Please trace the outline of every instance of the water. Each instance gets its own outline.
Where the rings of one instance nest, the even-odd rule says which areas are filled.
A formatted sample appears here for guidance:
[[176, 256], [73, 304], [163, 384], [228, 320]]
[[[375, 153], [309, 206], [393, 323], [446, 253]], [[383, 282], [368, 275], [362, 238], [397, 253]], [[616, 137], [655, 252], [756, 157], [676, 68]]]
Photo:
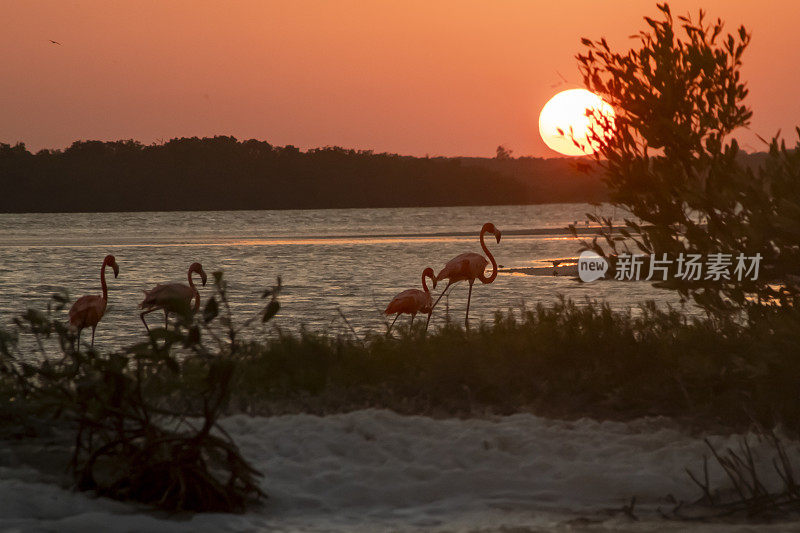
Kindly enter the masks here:
[[[527, 206], [217, 212], [171, 212], [55, 214], [0, 214], [0, 324], [7, 324], [13, 315], [31, 307], [43, 309], [55, 287], [66, 287], [74, 298], [84, 294], [100, 294], [99, 267], [106, 253], [115, 254], [120, 268], [120, 278], [109, 277], [109, 307], [96, 335], [100, 346], [113, 346], [139, 339], [144, 329], [136, 312], [143, 291], [160, 282], [185, 281], [189, 263], [200, 261], [208, 273], [222, 269], [229, 281], [233, 311], [240, 317], [250, 316], [264, 305], [259, 293], [282, 275], [285, 287], [276, 324], [285, 329], [337, 330], [344, 327], [339, 308], [359, 333], [386, 328], [381, 312], [396, 293], [407, 288], [419, 288], [421, 270], [430, 265], [437, 271], [452, 257], [466, 251], [481, 252], [477, 236], [483, 222], [490, 221], [506, 233], [500, 244], [486, 239], [499, 264], [507, 268], [531, 266], [548, 259], [576, 256], [579, 244], [565, 229], [576, 220], [582, 225], [586, 212], [597, 210], [588, 204], [552, 204]], [[599, 282], [585, 285], [569, 278], [515, 274], [502, 271], [492, 286], [475, 285], [469, 317], [489, 321], [494, 311], [556, 300], [559, 293], [579, 301], [587, 297], [605, 300], [620, 310], [649, 299], [678, 306], [677, 296], [644, 283]], [[463, 319], [468, 285], [460, 284], [441, 303], [432, 323], [441, 323], [447, 306], [455, 319]], [[534, 235], [510, 235], [509, 230], [549, 229]], [[161, 314], [150, 314], [152, 323], [161, 324]], [[211, 294], [210, 286], [200, 291], [203, 298]], [[611, 208], [601, 207], [602, 213], [611, 214]]]

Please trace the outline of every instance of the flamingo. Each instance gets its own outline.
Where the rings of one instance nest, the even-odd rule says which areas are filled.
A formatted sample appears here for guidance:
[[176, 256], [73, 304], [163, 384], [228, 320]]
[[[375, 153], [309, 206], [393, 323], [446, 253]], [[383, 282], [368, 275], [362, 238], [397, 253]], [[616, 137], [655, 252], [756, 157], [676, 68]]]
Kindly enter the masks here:
[[422, 285], [424, 290], [414, 289], [409, 289], [401, 292], [391, 301], [384, 312], [387, 315], [396, 314], [395, 318], [392, 322], [387, 333], [388, 336], [394, 324], [401, 314], [411, 314], [411, 319], [409, 330], [411, 331], [416, 314], [421, 312], [428, 313], [429, 318], [432, 311], [432, 301], [430, 293], [426, 283], [426, 277], [433, 279], [433, 288], [436, 288], [436, 282], [433, 269], [429, 267], [422, 272]]
[[[480, 233], [480, 243], [489, 260], [479, 254], [470, 252], [458, 255], [447, 263], [434, 279], [436, 282], [446, 278], [448, 281], [447, 285], [432, 307], [435, 307], [451, 285], [460, 281], [468, 281], [469, 285], [468, 299], [465, 320], [465, 328], [469, 327], [468, 319], [472, 288], [476, 278], [485, 284], [493, 283], [498, 273], [498, 266], [493, 256], [488, 249], [484, 241], [484, 235], [492, 232], [495, 236], [498, 244], [501, 239], [501, 232], [491, 223], [484, 223]], [[490, 260], [492, 265], [492, 275], [485, 277], [485, 269]]]
[[94, 295], [88, 295], [80, 297], [72, 306], [69, 311], [69, 322], [72, 327], [77, 329], [78, 335], [77, 339], [78, 347], [80, 347], [80, 337], [82, 329], [88, 326], [92, 327], [92, 337], [91, 346], [93, 347], [96, 327], [103, 316], [107, 306], [107, 286], [105, 278], [105, 270], [106, 266], [111, 266], [114, 272], [115, 279], [119, 273], [119, 268], [113, 255], [107, 255], [102, 263], [100, 279], [101, 278], [102, 296]]
[[192, 273], [198, 273], [202, 281], [202, 286], [206, 285], [207, 277], [200, 263], [195, 262], [191, 264], [188, 270], [188, 286], [181, 283], [158, 284], [149, 291], [144, 291], [145, 296], [139, 307], [145, 310], [139, 315], [149, 333], [149, 328], [145, 319], [145, 315], [159, 309], [163, 310], [165, 318], [165, 328], [168, 327], [168, 316], [170, 312], [178, 314], [185, 313], [190, 307], [191, 301], [194, 297], [194, 312], [198, 311], [200, 304], [200, 295], [193, 282]]

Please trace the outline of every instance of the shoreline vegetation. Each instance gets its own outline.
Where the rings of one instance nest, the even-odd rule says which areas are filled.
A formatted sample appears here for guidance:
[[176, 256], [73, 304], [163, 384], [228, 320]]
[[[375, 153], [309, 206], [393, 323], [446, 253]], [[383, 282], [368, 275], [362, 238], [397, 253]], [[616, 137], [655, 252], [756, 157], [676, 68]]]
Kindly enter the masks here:
[[[799, 434], [800, 407], [794, 400], [800, 369], [786, 347], [800, 337], [789, 334], [796, 322], [780, 314], [765, 316], [748, 326], [683, 316], [678, 310], [659, 311], [652, 302], [628, 311], [615, 311], [601, 303], [562, 301], [556, 305], [496, 314], [494, 322], [466, 331], [457, 319], [443, 328], [426, 334], [421, 323], [412, 332], [402, 323], [393, 338], [375, 332], [364, 337], [307, 332], [296, 335], [281, 334], [261, 342], [243, 344], [230, 404], [233, 411], [258, 415], [307, 414], [325, 415], [368, 408], [385, 408], [407, 415], [468, 418], [528, 413], [549, 418], [629, 421], [641, 417], [666, 417], [693, 431], [741, 431], [757, 424], [766, 427], [782, 426], [791, 435]], [[187, 370], [197, 363], [186, 359]]]
[[[781, 426], [792, 435], [800, 434], [800, 406], [796, 401], [796, 383], [800, 383], [800, 362], [794, 362], [789, 345], [800, 345], [798, 318], [779, 311], [756, 318], [746, 325], [706, 318], [689, 318], [677, 309], [659, 310], [652, 301], [627, 311], [614, 311], [605, 303], [562, 301], [553, 305], [496, 313], [494, 321], [465, 331], [459, 320], [448, 320], [446, 327], [426, 333], [421, 322], [411, 331], [401, 323], [392, 337], [377, 332], [361, 337], [354, 333], [337, 335], [307, 331], [296, 335], [278, 332], [264, 340], [243, 342], [238, 351], [230, 405], [231, 411], [262, 415], [306, 413], [321, 415], [371, 408], [387, 408], [402, 414], [441, 417], [501, 416], [524, 412], [552, 418], [573, 419], [584, 417], [621, 421], [650, 416], [666, 416], [689, 428], [707, 430], [709, 426], [732, 431], [745, 429], [755, 423], [765, 427]], [[198, 359], [184, 359], [187, 375], [193, 375]]]
[[[483, 322], [466, 331], [458, 318], [447, 317], [444, 327], [426, 332], [420, 320], [410, 332], [406, 321], [400, 321], [391, 335], [374, 331], [360, 336], [355, 331], [286, 333], [278, 326], [242, 334], [255, 320], [228, 316], [215, 329], [211, 323], [218, 318], [224, 294], [208, 301], [202, 316], [186, 316], [170, 322], [169, 328], [153, 328], [151, 338], [142, 330], [142, 341], [107, 353], [102, 347], [90, 348], [85, 338], [78, 349], [74, 330], [69, 328], [57, 308], [70, 300], [59, 293], [46, 313], [31, 309], [14, 320], [15, 327], [0, 331], [0, 392], [8, 410], [25, 395], [26, 378], [36, 378], [39, 371], [76, 356], [76, 365], [87, 363], [83, 358], [116, 359], [120, 372], [128, 376], [137, 360], [147, 358], [166, 362], [157, 388], [144, 387], [156, 403], [186, 392], [202, 393], [209, 368], [220, 359], [232, 364], [229, 397], [220, 408], [224, 414], [276, 415], [305, 413], [323, 415], [370, 408], [386, 408], [401, 414], [465, 418], [526, 413], [553, 418], [572, 419], [586, 417], [621, 421], [650, 416], [671, 418], [688, 428], [713, 427], [732, 431], [745, 429], [754, 423], [767, 427], [779, 425], [791, 435], [800, 435], [800, 405], [795, 400], [800, 366], [791, 347], [800, 345], [800, 317], [794, 309], [761, 310], [747, 320], [692, 317], [675, 308], [660, 309], [652, 300], [622, 312], [594, 299], [577, 302], [563, 298], [554, 304], [496, 312], [492, 323]], [[202, 344], [200, 333], [214, 347], [193, 348]], [[271, 307], [269, 321], [278, 313], [277, 301]]]
[[[57, 293], [45, 313], [29, 310], [17, 318], [13, 329], [0, 330], [0, 438], [7, 441], [48, 439], [69, 466], [73, 487], [116, 499], [138, 501], [168, 510], [201, 511], [243, 511], [262, 497], [258, 473], [241, 456], [236, 445], [218, 423], [222, 417], [237, 414], [268, 416], [303, 413], [321, 416], [373, 408], [436, 418], [482, 418], [527, 413], [548, 418], [628, 421], [643, 417], [665, 417], [692, 434], [761, 432], [770, 439], [769, 427], [792, 439], [800, 433], [800, 405], [796, 401], [800, 364], [792, 347], [800, 345], [797, 311], [791, 309], [760, 310], [743, 322], [713, 318], [689, 318], [676, 309], [658, 309], [653, 301], [627, 311], [614, 311], [605, 303], [567, 301], [497, 314], [494, 321], [465, 331], [458, 320], [447, 320], [445, 326], [426, 332], [421, 322], [411, 332], [404, 323], [390, 337], [384, 333], [283, 333], [279, 326], [243, 333], [279, 317], [280, 283], [264, 292], [266, 305], [260, 316], [238, 317], [230, 314], [222, 272], [215, 272], [214, 293], [200, 312], [180, 314], [165, 328], [155, 328], [138, 343], [112, 352], [75, 345], [75, 335], [62, 320], [69, 297]], [[718, 494], [698, 472], [692, 474], [707, 494]], [[749, 499], [731, 507], [747, 513]]]
[[[301, 150], [291, 145], [281, 147], [253, 139], [241, 141], [227, 135], [210, 138], [176, 138], [160, 144], [146, 145], [133, 140], [107, 141], [76, 141], [64, 150], [41, 150], [33, 154], [21, 143], [13, 145], [0, 142], [0, 213], [170, 211], [416, 207], [480, 205], [513, 205], [546, 203], [603, 202], [609, 197], [599, 171], [592, 169], [587, 158], [557, 158], [513, 157], [498, 149], [498, 157], [421, 157], [330, 147]], [[764, 156], [757, 153], [742, 156], [748, 164], [756, 165]]]

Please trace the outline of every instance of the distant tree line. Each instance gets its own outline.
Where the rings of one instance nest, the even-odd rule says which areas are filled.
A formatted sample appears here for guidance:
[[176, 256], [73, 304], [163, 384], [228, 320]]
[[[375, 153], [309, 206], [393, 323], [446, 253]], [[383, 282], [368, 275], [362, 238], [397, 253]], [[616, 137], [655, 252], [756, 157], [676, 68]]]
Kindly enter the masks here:
[[280, 147], [258, 140], [239, 141], [226, 135], [210, 138], [176, 138], [162, 144], [147, 145], [134, 141], [77, 141], [64, 150], [28, 151], [24, 144], [0, 144], [0, 212], [46, 212], [263, 209], [487, 205], [598, 201], [605, 200], [605, 188], [598, 176], [578, 171], [574, 160], [521, 157], [477, 158], [414, 157], [330, 147], [302, 151], [292, 145]]

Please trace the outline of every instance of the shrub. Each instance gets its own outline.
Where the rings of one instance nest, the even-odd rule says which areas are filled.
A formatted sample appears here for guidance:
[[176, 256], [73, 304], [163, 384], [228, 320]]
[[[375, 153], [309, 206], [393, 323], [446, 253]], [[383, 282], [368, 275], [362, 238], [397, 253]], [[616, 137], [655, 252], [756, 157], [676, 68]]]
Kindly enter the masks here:
[[[235, 358], [237, 329], [228, 308], [225, 282], [221, 273], [215, 273], [215, 295], [208, 303], [202, 316], [180, 315], [172, 328], [153, 329], [149, 340], [108, 355], [76, 346], [74, 334], [52, 315], [68, 301], [64, 295], [56, 295], [46, 314], [31, 310], [16, 320], [18, 329], [34, 337], [37, 354], [23, 351], [16, 335], [0, 332], [0, 367], [3, 371], [4, 386], [38, 412], [68, 422], [75, 433], [73, 454], [70, 465], [77, 487], [117, 499], [138, 501], [171, 510], [242, 512], [248, 503], [264, 495], [256, 482], [260, 475], [243, 459], [231, 438], [219, 427], [218, 420], [228, 403], [237, 362]], [[184, 367], [175, 353], [191, 354], [204, 365], [194, 367], [200, 385], [191, 389], [182, 387]], [[264, 295], [272, 296], [262, 316], [265, 322], [276, 314], [279, 285]], [[214, 330], [217, 319], [226, 335]], [[220, 317], [218, 300], [227, 312]]]
[[613, 132], [606, 118], [596, 116], [601, 126], [589, 141], [597, 147], [596, 162], [602, 167], [612, 203], [633, 214], [617, 232], [611, 219], [588, 215], [602, 226], [599, 238], [583, 244], [601, 254], [627, 252], [630, 242], [646, 254], [666, 254], [674, 260], [681, 254], [731, 254], [734, 259], [741, 253], [748, 257], [761, 256], [761, 271], [757, 279], [687, 280], [675, 277], [663, 286], [678, 290], [718, 317], [766, 305], [794, 305], [800, 292], [797, 275], [800, 270], [800, 154], [775, 138], [769, 143], [769, 151], [760, 169], [747, 168], [732, 133], [748, 124], [753, 113], [744, 102], [749, 90], [741, 76], [742, 58], [751, 38], [744, 26], [727, 35], [722, 20], [708, 21], [701, 10], [697, 19], [681, 16], [675, 20], [667, 3], [659, 5], [660, 18], [645, 17], [647, 28], [638, 34], [638, 45], [621, 52], [614, 51], [605, 39], [582, 39], [586, 51], [577, 57], [586, 87], [604, 97], [615, 109]]

